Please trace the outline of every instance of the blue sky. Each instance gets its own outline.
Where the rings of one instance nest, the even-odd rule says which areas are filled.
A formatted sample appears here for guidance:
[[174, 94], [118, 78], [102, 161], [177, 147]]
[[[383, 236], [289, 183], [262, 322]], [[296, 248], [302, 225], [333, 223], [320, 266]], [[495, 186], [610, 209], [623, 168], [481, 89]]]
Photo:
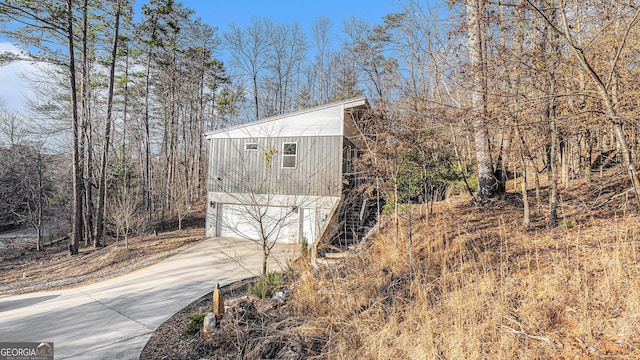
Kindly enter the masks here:
[[304, 30], [308, 31], [310, 26], [314, 19], [320, 16], [324, 16], [332, 20], [334, 34], [338, 34], [342, 29], [343, 20], [354, 16], [373, 23], [381, 23], [382, 17], [392, 12], [401, 11], [399, 0], [227, 0], [223, 1], [217, 0], [210, 1], [202, 0], [183, 0], [182, 3], [187, 7], [195, 10], [196, 17], [202, 18], [204, 22], [216, 27], [221, 31], [225, 30], [228, 24], [232, 22], [239, 26], [243, 26], [249, 24], [252, 18], [267, 18], [279, 23], [291, 23], [298, 22]]
[[[381, 24], [384, 16], [393, 12], [398, 12], [402, 10], [400, 0], [223, 0], [182, 0], [183, 5], [196, 11], [194, 17], [199, 17], [206, 23], [218, 28], [219, 34], [223, 33], [231, 22], [241, 27], [250, 24], [252, 18], [268, 18], [277, 23], [291, 23], [298, 22], [305, 33], [310, 34], [310, 26], [315, 19], [321, 16], [329, 18], [332, 22], [332, 34], [337, 38], [341, 33], [343, 26], [343, 21], [352, 17], [357, 17], [373, 24]], [[4, 67], [0, 67], [0, 98], [10, 110], [24, 110], [23, 97], [33, 96], [26, 82], [20, 78], [20, 73], [28, 73], [36, 71], [30, 63], [20, 62]], [[0, 52], [17, 50], [0, 35]], [[147, 0], [137, 0], [135, 7], [139, 17], [141, 5]], [[340, 42], [334, 41], [334, 46], [338, 46]]]

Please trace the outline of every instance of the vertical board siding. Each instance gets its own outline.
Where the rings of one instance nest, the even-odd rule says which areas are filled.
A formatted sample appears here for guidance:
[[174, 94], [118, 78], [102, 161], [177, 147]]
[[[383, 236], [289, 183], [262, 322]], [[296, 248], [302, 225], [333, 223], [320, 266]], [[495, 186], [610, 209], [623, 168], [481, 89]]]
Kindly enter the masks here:
[[[249, 138], [237, 139], [210, 139], [209, 190], [213, 192], [297, 195], [341, 196], [342, 156], [342, 136], [322, 136], [320, 137], [278, 137], [253, 139]], [[297, 165], [295, 169], [282, 169], [282, 145], [288, 142], [297, 142]], [[258, 151], [247, 151], [244, 147], [244, 143], [258, 143]], [[269, 167], [267, 167], [266, 154], [273, 152]]]

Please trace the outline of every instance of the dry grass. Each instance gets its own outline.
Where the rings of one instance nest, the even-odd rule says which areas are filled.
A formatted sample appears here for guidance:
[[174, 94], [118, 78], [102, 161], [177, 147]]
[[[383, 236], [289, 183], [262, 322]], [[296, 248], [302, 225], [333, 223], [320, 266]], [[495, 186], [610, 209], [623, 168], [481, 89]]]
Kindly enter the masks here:
[[552, 230], [545, 229], [543, 213], [534, 217], [531, 229], [521, 227], [521, 204], [518, 195], [509, 194], [503, 199], [477, 205], [461, 200], [437, 205], [433, 217], [413, 221], [413, 246], [410, 247], [407, 222], [402, 224], [401, 238], [396, 238], [392, 220], [355, 255], [332, 266], [302, 274], [288, 303], [293, 315], [305, 320], [304, 325], [291, 329], [292, 335], [322, 340], [323, 346], [314, 354], [321, 358], [352, 359], [553, 359], [640, 358], [640, 264], [639, 259], [640, 227], [634, 198], [619, 196], [602, 206], [594, 207], [629, 186], [626, 178], [620, 177], [613, 181], [591, 184], [577, 184], [563, 192], [562, 226]]

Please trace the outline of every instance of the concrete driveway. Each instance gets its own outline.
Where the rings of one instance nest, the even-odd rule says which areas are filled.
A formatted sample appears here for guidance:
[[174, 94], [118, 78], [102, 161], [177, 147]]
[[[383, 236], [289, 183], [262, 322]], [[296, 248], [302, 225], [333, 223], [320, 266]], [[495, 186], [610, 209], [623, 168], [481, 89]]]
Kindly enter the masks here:
[[[174, 314], [193, 301], [211, 291], [217, 282], [222, 286], [260, 273], [262, 262], [262, 253], [257, 244], [246, 240], [222, 238], [206, 240], [164, 261], [122, 276], [98, 283], [69, 289], [0, 297], [0, 342], [31, 342], [54, 341], [54, 359], [138, 359], [143, 348], [155, 329]], [[269, 269], [275, 269], [281, 264], [284, 268], [289, 259], [294, 259], [299, 253], [299, 245], [277, 244], [272, 253]]]

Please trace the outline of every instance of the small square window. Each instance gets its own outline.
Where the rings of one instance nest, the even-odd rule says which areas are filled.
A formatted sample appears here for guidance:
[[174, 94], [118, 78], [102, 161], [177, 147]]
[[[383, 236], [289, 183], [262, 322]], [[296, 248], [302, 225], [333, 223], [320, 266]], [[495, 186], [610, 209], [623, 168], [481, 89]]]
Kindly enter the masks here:
[[297, 164], [297, 143], [283, 143], [283, 147], [282, 166], [284, 168], [296, 168]]
[[258, 144], [256, 143], [245, 143], [245, 150], [248, 151], [254, 151], [258, 150]]
[[295, 143], [284, 143], [283, 148], [283, 154], [286, 155], [296, 155], [297, 149], [297, 144]]

